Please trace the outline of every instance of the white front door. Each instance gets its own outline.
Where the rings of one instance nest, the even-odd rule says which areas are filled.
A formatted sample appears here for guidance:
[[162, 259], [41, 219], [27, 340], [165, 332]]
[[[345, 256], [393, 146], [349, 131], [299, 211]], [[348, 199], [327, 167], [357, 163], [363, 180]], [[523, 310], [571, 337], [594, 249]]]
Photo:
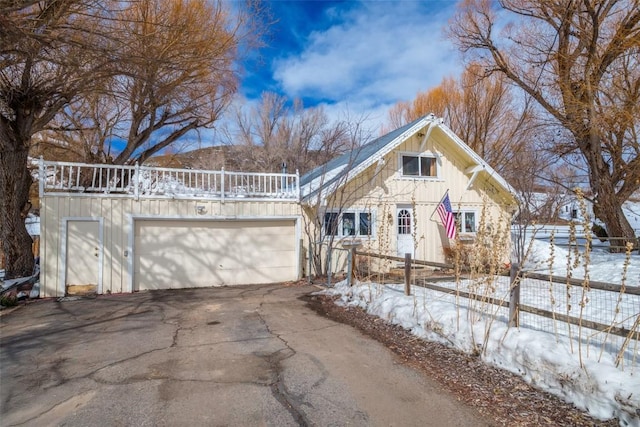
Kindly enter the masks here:
[[397, 209], [396, 221], [397, 227], [397, 256], [404, 257], [406, 253], [410, 253], [413, 258], [414, 256], [414, 242], [412, 233], [413, 227], [413, 219], [411, 209], [407, 207], [402, 207]]
[[66, 263], [64, 284], [65, 286], [65, 293], [70, 293], [73, 288], [82, 289], [83, 292], [101, 292], [100, 271], [102, 252], [102, 246], [99, 220], [85, 219], [69, 219], [66, 223], [66, 254], [65, 259]]

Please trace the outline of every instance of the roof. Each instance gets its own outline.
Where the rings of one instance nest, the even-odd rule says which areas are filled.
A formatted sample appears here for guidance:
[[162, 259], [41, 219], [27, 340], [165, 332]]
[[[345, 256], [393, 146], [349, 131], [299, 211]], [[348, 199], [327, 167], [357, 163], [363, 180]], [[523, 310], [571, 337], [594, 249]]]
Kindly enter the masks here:
[[430, 114], [417, 119], [370, 142], [354, 149], [314, 169], [301, 177], [300, 184], [303, 201], [309, 201], [321, 191], [327, 196], [352, 179], [367, 168], [380, 161], [390, 152], [396, 148], [414, 134], [428, 126], [437, 126], [455, 143], [458, 148], [470, 158], [474, 163], [491, 176], [508, 192], [514, 194], [514, 190], [500, 175], [469, 147], [450, 129], [444, 124], [442, 119]]

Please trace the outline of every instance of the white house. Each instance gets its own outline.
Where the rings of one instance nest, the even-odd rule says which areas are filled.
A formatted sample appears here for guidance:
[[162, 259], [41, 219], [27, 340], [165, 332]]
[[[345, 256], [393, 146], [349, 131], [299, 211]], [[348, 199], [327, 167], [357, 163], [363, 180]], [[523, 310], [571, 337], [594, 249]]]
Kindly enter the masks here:
[[458, 234], [472, 240], [484, 212], [495, 221], [509, 217], [515, 204], [511, 187], [440, 120], [431, 114], [395, 130], [300, 177], [296, 174], [274, 174], [176, 169], [139, 166], [93, 165], [40, 161], [41, 253], [41, 297], [63, 296], [75, 286], [90, 286], [98, 293], [132, 292], [142, 290], [276, 282], [300, 279], [304, 272], [309, 241], [315, 245], [317, 239], [328, 240], [337, 245], [342, 238], [361, 238], [369, 249], [401, 254], [411, 252], [417, 258], [443, 262], [449, 242], [435, 211], [443, 195], [448, 194], [458, 221]]
[[451, 131], [440, 119], [430, 115], [421, 118], [335, 159], [303, 176], [301, 182], [303, 210], [307, 218], [318, 218], [323, 231], [315, 233], [325, 240], [332, 235], [336, 241], [347, 238], [359, 238], [370, 251], [403, 256], [406, 252], [419, 259], [441, 262], [445, 261], [445, 250], [451, 243], [436, 212], [436, 208], [445, 194], [449, 196], [451, 207], [456, 217], [458, 235], [467, 241], [473, 239], [480, 224], [482, 209], [490, 220], [496, 223], [502, 218], [505, 227], [509, 226], [511, 214], [515, 209], [514, 191], [505, 180]]

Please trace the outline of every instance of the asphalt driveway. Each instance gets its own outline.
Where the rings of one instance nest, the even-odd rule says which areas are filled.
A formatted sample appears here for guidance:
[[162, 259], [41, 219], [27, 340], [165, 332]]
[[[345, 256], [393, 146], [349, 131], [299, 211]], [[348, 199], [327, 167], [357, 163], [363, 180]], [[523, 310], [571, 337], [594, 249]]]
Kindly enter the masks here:
[[0, 425], [135, 426], [199, 426], [283, 426], [306, 425], [329, 426], [357, 425], [390, 426], [479, 426], [488, 424], [475, 411], [458, 402], [423, 375], [400, 364], [388, 349], [352, 328], [321, 317], [307, 307], [300, 297], [318, 289], [307, 286], [262, 285], [144, 292], [70, 301], [39, 301], [0, 317]]

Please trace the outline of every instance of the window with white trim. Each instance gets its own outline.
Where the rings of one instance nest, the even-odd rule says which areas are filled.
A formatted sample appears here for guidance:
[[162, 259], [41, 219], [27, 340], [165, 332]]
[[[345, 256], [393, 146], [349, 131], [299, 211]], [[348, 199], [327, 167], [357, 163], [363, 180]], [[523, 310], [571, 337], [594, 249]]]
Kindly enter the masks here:
[[454, 212], [456, 225], [458, 233], [474, 233], [477, 231], [476, 220], [476, 215], [475, 211], [461, 211], [459, 212]]
[[438, 176], [437, 163], [437, 159], [433, 156], [402, 154], [401, 157], [401, 168], [402, 176], [407, 177], [429, 177], [433, 178]]
[[371, 211], [355, 210], [347, 210], [340, 214], [336, 212], [325, 212], [323, 222], [324, 235], [343, 237], [349, 236], [360, 237], [369, 237], [373, 236], [374, 224], [374, 217]]

